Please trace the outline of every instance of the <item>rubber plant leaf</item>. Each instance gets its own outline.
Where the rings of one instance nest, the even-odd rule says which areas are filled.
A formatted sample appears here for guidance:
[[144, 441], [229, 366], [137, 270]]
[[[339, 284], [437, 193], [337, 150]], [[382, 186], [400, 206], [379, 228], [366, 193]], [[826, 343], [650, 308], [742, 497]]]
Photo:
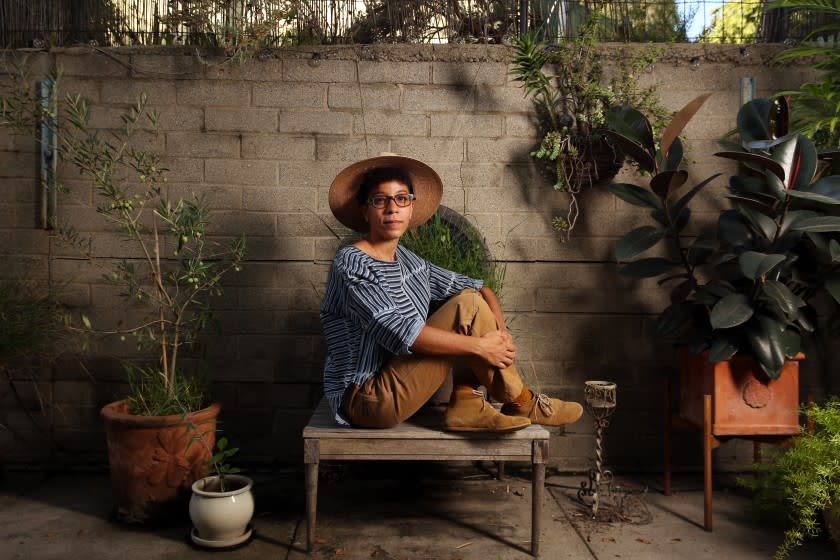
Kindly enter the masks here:
[[786, 260], [786, 256], [778, 254], [766, 254], [754, 251], [746, 251], [739, 256], [739, 265], [744, 276], [752, 280], [756, 280], [764, 276], [779, 264]]
[[771, 172], [781, 181], [785, 181], [785, 170], [779, 163], [772, 158], [765, 155], [746, 152], [736, 152], [722, 151], [714, 154], [715, 156], [753, 164]]
[[650, 173], [655, 172], [655, 144], [653, 138], [652, 129], [649, 122], [645, 116], [637, 110], [627, 105], [611, 108], [605, 115], [607, 127], [607, 134], [644, 170]]
[[683, 169], [678, 171], [663, 171], [652, 178], [650, 182], [651, 188], [657, 195], [661, 199], [664, 201], [668, 199], [671, 193], [683, 185], [688, 180], [688, 172]]
[[616, 244], [615, 252], [617, 261], [621, 262], [629, 260], [657, 244], [664, 237], [665, 231], [659, 228], [652, 226], [642, 226], [631, 231]]
[[684, 195], [673, 205], [672, 209], [678, 213], [682, 208], [687, 206], [690, 201], [704, 188], [712, 181], [721, 175], [720, 173], [716, 173], [701, 182], [690, 190]]
[[754, 238], [754, 233], [747, 225], [738, 211], [728, 210], [721, 212], [719, 217], [718, 230], [720, 238], [725, 244], [736, 247], [745, 246], [751, 246]]
[[707, 360], [711, 363], [721, 362], [727, 360], [737, 353], [740, 348], [729, 339], [725, 337], [719, 337], [714, 340], [709, 349]]
[[813, 178], [817, 168], [817, 152], [812, 142], [802, 135], [792, 136], [773, 150], [772, 157], [781, 165], [785, 172], [784, 186], [788, 190], [800, 189], [809, 185]]
[[746, 336], [756, 361], [770, 379], [777, 379], [780, 375], [785, 359], [784, 347], [781, 335], [783, 330], [778, 323], [765, 316], [758, 316], [756, 321], [752, 322], [746, 332]]
[[778, 136], [773, 134], [771, 130], [771, 117], [770, 115], [773, 110], [774, 101], [766, 98], [759, 98], [751, 101], [745, 104], [739, 109], [736, 120], [738, 132], [742, 143], [746, 143], [757, 140], [765, 140], [774, 138]]
[[782, 311], [787, 319], [791, 321], [795, 320], [800, 301], [798, 297], [784, 284], [775, 280], [767, 280], [761, 284], [761, 292], [775, 303]]
[[695, 98], [679, 110], [663, 132], [660, 144], [660, 149], [663, 161], [668, 161], [669, 157], [668, 155], [674, 142], [680, 135], [685, 127], [705, 102], [713, 93], [709, 92], [701, 95]]
[[673, 142], [665, 160], [660, 163], [660, 168], [664, 170], [677, 170], [682, 162], [684, 155], [684, 148], [681, 140], [678, 136]]
[[619, 198], [633, 205], [656, 210], [662, 208], [662, 204], [658, 197], [651, 191], [633, 184], [617, 183], [608, 185], [608, 190]]
[[829, 241], [828, 249], [832, 262], [837, 263], [835, 262], [840, 262], [840, 243], [833, 239]]
[[840, 231], [840, 217], [836, 216], [816, 216], [818, 217], [806, 218], [798, 221], [791, 229], [798, 231], [809, 232], [836, 232]]
[[726, 296], [716, 303], [712, 309], [710, 316], [710, 323], [714, 329], [722, 329], [734, 327], [742, 324], [748, 321], [753, 315], [754, 311], [747, 296], [741, 293], [733, 293]]

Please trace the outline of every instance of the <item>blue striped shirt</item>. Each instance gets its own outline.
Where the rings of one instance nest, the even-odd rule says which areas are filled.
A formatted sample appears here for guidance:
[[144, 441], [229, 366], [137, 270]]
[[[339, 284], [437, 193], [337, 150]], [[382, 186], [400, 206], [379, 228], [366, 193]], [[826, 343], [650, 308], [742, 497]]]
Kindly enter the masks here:
[[387, 359], [394, 355], [411, 353], [410, 348], [426, 323], [430, 301], [445, 300], [467, 288], [481, 289], [483, 282], [445, 269], [433, 264], [401, 246], [397, 248], [395, 262], [377, 260], [353, 245], [339, 249], [332, 264], [320, 315], [327, 346], [327, 354], [324, 371], [324, 392], [336, 421], [341, 424], [348, 424], [338, 413], [345, 388], [353, 384], [362, 384], [375, 375]]

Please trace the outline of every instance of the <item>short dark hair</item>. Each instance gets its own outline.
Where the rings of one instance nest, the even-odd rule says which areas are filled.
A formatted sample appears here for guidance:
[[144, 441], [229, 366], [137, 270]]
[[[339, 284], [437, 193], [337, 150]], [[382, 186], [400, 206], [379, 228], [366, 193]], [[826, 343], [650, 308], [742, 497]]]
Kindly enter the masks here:
[[357, 196], [358, 204], [366, 204], [371, 191], [383, 183], [391, 181], [395, 181], [406, 185], [410, 193], [414, 195], [414, 190], [411, 181], [410, 175], [401, 168], [397, 167], [378, 167], [367, 172], [362, 181]]

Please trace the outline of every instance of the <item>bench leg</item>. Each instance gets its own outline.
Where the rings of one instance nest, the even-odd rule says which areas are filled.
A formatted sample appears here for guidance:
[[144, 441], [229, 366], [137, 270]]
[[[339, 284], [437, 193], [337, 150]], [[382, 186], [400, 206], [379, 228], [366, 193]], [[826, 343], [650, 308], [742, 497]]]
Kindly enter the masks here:
[[534, 440], [532, 450], [532, 508], [531, 531], [531, 553], [535, 558], [539, 556], [539, 548], [541, 511], [544, 498], [544, 494], [546, 463], [548, 455], [548, 440]]
[[318, 440], [305, 440], [304, 448], [305, 454], [306, 504], [306, 548], [307, 552], [312, 552], [314, 542], [316, 522], [317, 500], [317, 492], [319, 472], [319, 449], [320, 445]]

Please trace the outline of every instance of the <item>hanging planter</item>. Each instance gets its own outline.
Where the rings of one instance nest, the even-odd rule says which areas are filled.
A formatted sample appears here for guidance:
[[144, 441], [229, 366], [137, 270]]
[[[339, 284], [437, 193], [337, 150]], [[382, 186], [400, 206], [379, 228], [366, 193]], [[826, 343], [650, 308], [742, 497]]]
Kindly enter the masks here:
[[608, 181], [614, 177], [623, 166], [624, 153], [604, 135], [597, 132], [589, 135], [575, 137], [573, 141], [576, 148], [577, 154], [565, 154], [563, 158], [558, 158], [558, 163], [556, 171], [559, 185], [567, 185], [569, 189], [577, 192], [585, 187]]
[[655, 85], [643, 88], [639, 84], [639, 72], [655, 62], [660, 52], [653, 48], [617, 52], [614, 60], [615, 72], [609, 79], [605, 75], [605, 62], [597, 44], [598, 11], [594, 10], [589, 15], [578, 36], [564, 43], [550, 44], [544, 43], [540, 28], [516, 39], [511, 73], [534, 104], [541, 136], [540, 145], [530, 156], [545, 163], [554, 180], [552, 188], [568, 194], [569, 202], [565, 215], [556, 215], [551, 222], [563, 241], [568, 240], [577, 222], [579, 211], [577, 195], [588, 187], [605, 182], [614, 177], [622, 165], [624, 155], [607, 137], [605, 116], [610, 107], [626, 103], [643, 108], [657, 126], [663, 124], [668, 111], [660, 104]]

